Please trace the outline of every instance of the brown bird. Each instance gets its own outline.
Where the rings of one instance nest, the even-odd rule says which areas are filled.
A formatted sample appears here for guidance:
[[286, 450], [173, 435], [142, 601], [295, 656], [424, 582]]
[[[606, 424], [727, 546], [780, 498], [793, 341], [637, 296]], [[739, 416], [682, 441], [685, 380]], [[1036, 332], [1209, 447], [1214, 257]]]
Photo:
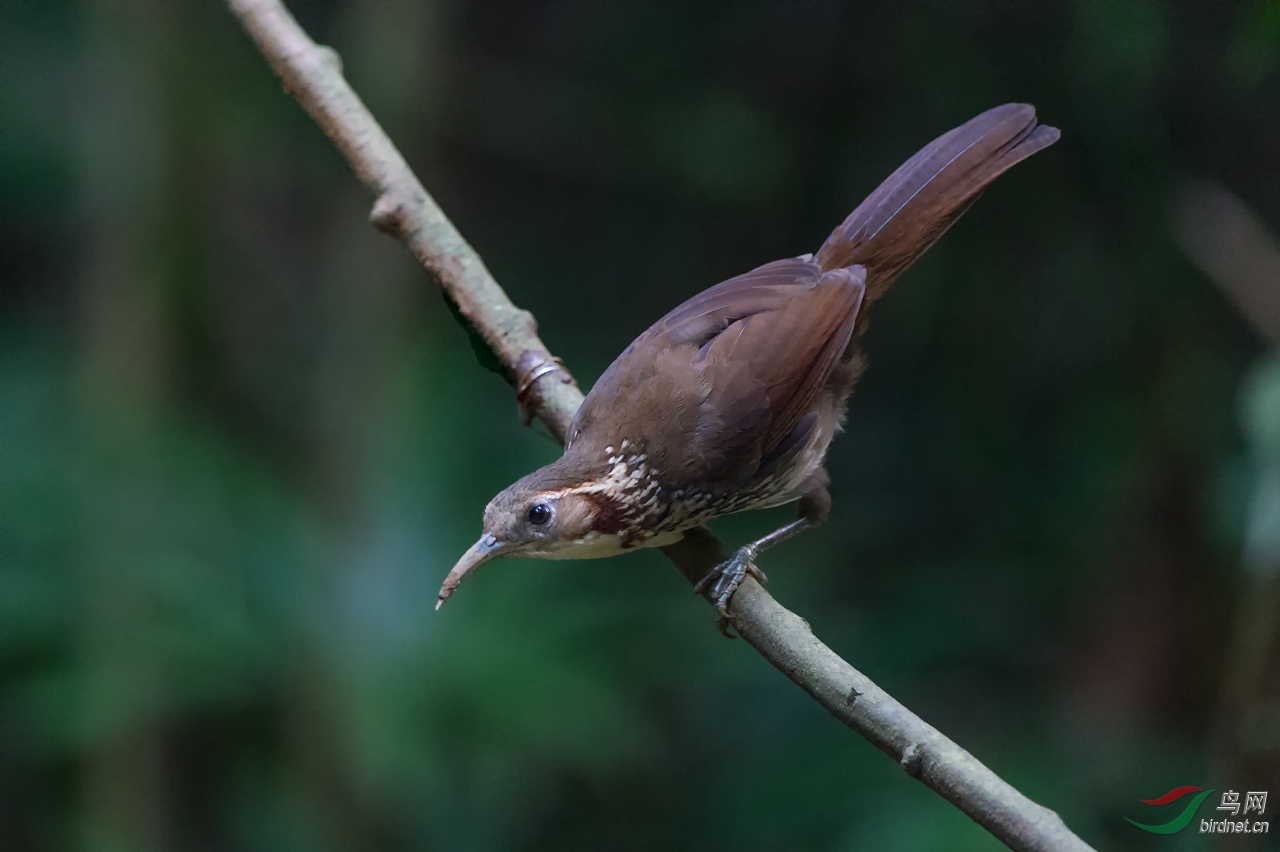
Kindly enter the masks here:
[[986, 112], [934, 140], [893, 173], [830, 235], [816, 254], [775, 261], [709, 288], [671, 311], [629, 345], [598, 380], [573, 418], [562, 457], [499, 492], [484, 511], [484, 532], [442, 583], [437, 610], [474, 568], [503, 554], [552, 559], [598, 558], [675, 542], [687, 532], [723, 515], [799, 501], [799, 518], [741, 549], [704, 579], [722, 613], [747, 572], [763, 577], [754, 564], [758, 553], [825, 520], [831, 504], [824, 462], [829, 443], [841, 427], [845, 404], [862, 366], [855, 341], [868, 305], [958, 219], [991, 181], [1015, 164], [1059, 139], [1058, 129], [1037, 124], [1033, 106], [1009, 103]]

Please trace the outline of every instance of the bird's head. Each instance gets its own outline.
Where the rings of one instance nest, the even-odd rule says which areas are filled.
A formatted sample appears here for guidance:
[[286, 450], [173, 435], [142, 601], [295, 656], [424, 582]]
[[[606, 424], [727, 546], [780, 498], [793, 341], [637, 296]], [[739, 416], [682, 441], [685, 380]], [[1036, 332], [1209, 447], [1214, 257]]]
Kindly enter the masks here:
[[452, 595], [465, 576], [483, 564], [500, 556], [517, 555], [533, 558], [572, 558], [601, 536], [595, 527], [601, 511], [601, 495], [593, 486], [593, 480], [567, 475], [563, 464], [555, 463], [524, 477], [495, 496], [484, 511], [484, 534], [462, 557], [448, 574], [440, 590], [437, 609]]

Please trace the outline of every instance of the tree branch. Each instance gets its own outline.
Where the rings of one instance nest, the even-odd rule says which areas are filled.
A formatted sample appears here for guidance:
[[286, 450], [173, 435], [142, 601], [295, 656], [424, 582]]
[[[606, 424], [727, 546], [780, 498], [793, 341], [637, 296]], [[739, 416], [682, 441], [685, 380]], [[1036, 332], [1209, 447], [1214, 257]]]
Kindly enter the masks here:
[[[279, 0], [227, 0], [232, 9], [282, 81], [348, 161], [359, 179], [376, 197], [371, 216], [374, 226], [403, 240], [492, 349], [517, 391], [520, 402], [562, 442], [583, 394], [538, 337], [532, 315], [515, 307], [471, 248], [424, 189], [390, 139], [344, 79], [336, 52], [312, 42]], [[817, 639], [806, 621], [783, 607], [758, 583], [748, 577], [730, 602], [729, 621], [744, 640], [837, 718], [901, 764], [904, 770], [949, 801], [1014, 850], [1090, 850], [1052, 811], [1032, 802], [965, 751], [908, 710]], [[721, 545], [710, 533], [701, 530], [663, 551], [692, 583], [725, 558]]]

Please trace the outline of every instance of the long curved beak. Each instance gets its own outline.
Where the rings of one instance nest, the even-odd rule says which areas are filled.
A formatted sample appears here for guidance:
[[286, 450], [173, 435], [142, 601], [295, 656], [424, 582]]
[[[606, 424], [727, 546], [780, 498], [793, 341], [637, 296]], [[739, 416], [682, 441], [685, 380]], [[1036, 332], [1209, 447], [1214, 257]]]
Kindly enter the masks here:
[[506, 543], [499, 541], [491, 534], [485, 533], [476, 543], [469, 548], [449, 573], [445, 579], [440, 590], [436, 607], [437, 611], [455, 591], [466, 575], [481, 565], [510, 551], [512, 547]]

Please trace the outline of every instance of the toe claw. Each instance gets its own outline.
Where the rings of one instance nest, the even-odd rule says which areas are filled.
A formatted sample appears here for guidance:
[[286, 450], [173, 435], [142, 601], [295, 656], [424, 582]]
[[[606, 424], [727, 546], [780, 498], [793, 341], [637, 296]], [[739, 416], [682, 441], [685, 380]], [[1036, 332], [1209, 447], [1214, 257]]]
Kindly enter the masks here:
[[756, 554], [754, 546], [748, 545], [740, 549], [729, 559], [714, 568], [695, 585], [695, 591], [702, 595], [710, 587], [709, 597], [722, 615], [722, 633], [728, 614], [728, 604], [746, 576], [750, 574], [762, 583], [766, 582], [765, 575], [753, 564]]

